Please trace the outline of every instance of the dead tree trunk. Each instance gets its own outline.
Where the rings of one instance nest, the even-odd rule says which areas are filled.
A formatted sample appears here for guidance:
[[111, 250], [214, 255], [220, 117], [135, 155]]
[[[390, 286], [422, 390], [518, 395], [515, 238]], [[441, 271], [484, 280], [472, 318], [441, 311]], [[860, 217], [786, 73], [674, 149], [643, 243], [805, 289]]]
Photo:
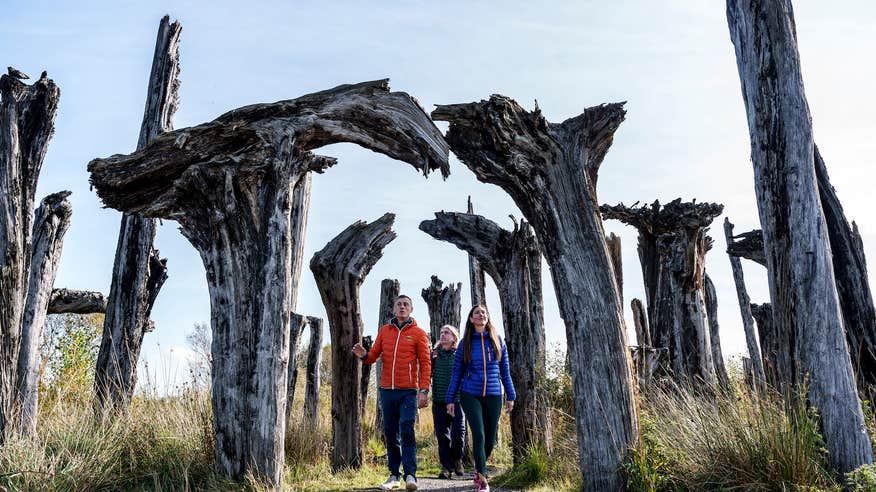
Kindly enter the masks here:
[[451, 283], [444, 287], [442, 281], [433, 274], [430, 286], [422, 290], [421, 294], [428, 307], [430, 322], [430, 340], [432, 345], [437, 343], [440, 333], [440, 328], [445, 325], [450, 325], [459, 329], [461, 320], [461, 283], [455, 284]]
[[349, 467], [358, 468], [362, 463], [360, 398], [361, 362], [349, 349], [361, 341], [363, 328], [359, 299], [359, 288], [372, 267], [382, 256], [382, 251], [388, 243], [395, 239], [396, 235], [391, 229], [395, 215], [388, 213], [370, 224], [360, 220], [348, 227], [313, 256], [310, 265], [315, 277], [328, 317], [332, 351], [332, 445], [331, 466], [334, 471]]
[[[381, 286], [380, 303], [378, 309], [378, 321], [377, 328], [378, 332], [383, 325], [388, 324], [394, 315], [393, 310], [394, 301], [400, 295], [400, 285], [398, 279], [382, 279]], [[375, 425], [374, 429], [378, 440], [385, 443], [383, 414], [379, 396], [380, 379], [382, 372], [382, 360], [380, 358], [375, 364], [376, 377], [375, 382], [377, 399], [376, 400]]]
[[552, 449], [552, 435], [546, 399], [539, 383], [545, 372], [545, 341], [541, 284], [541, 258], [537, 242], [531, 227], [524, 221], [512, 231], [504, 230], [495, 223], [479, 215], [438, 212], [435, 219], [421, 222], [420, 229], [437, 239], [449, 242], [476, 258], [485, 271], [494, 281], [499, 290], [512, 377], [518, 397], [511, 415], [512, 449], [515, 462], [524, 457], [529, 447], [534, 444], [548, 450]]
[[808, 400], [818, 411], [831, 466], [841, 474], [873, 461], [872, 450], [864, 422], [847, 346], [826, 224], [817, 183], [811, 121], [803, 86], [791, 0], [727, 0], [727, 12], [730, 34], [734, 44], [745, 106], [747, 111], [759, 213], [763, 231], [775, 325], [787, 328], [792, 336], [792, 358], [796, 365], [793, 381], [808, 379]]
[[[742, 318], [745, 337], [751, 363], [753, 380], [756, 389], [763, 391], [766, 378], [759, 345], [754, 330], [752, 313], [750, 307], [750, 301], [744, 281], [744, 275], [739, 257], [733, 250], [735, 244], [733, 233], [733, 224], [725, 217], [724, 229], [728, 252]], [[763, 255], [762, 240], [757, 250]]]
[[[360, 415], [364, 415], [365, 406], [367, 399], [368, 388], [370, 384], [371, 365], [364, 365], [363, 363], [361, 371], [360, 392], [360, 408], [359, 406]], [[373, 347], [373, 340], [371, 336], [364, 336], [361, 343], [367, 353]]]
[[646, 311], [640, 299], [634, 298], [631, 302], [631, 310], [633, 314], [633, 318], [637, 337], [637, 344], [641, 347], [651, 347], [650, 330]]
[[752, 315], [757, 324], [758, 335], [762, 352], [762, 365], [765, 370], [766, 378], [774, 387], [787, 392], [792, 385], [793, 365], [791, 345], [792, 341], [787, 338], [787, 333], [780, 332], [775, 324], [773, 311], [771, 303], [756, 304], [752, 303], [750, 309]]
[[712, 352], [717, 379], [720, 386], [725, 391], [730, 389], [730, 384], [723, 357], [720, 340], [719, 325], [717, 315], [718, 304], [716, 291], [713, 283], [708, 274], [704, 274], [704, 298], [706, 309], [707, 318], [709, 323], [709, 329]]
[[68, 190], [45, 197], [36, 212], [33, 228], [31, 262], [30, 266], [28, 290], [21, 332], [21, 344], [18, 362], [17, 407], [19, 422], [18, 429], [21, 434], [27, 436], [36, 436], [39, 380], [41, 363], [40, 350], [48, 306], [58, 266], [60, 261], [64, 235], [69, 227], [72, 208], [66, 198], [71, 194]]
[[607, 250], [595, 192], [598, 169], [624, 116], [621, 103], [587, 108], [583, 114], [558, 124], [548, 123], [538, 110], [529, 113], [508, 97], [493, 95], [490, 100], [477, 103], [438, 106], [432, 113], [434, 119], [450, 122], [447, 138], [456, 155], [482, 181], [499, 185], [509, 193], [543, 242], [543, 252], [552, 270], [552, 276], [566, 330], [571, 359], [580, 465], [585, 490], [618, 490], [625, 484], [620, 465], [627, 452], [637, 441], [637, 413], [633, 393], [623, 316]]
[[[484, 272], [478, 261], [473, 255], [468, 255], [469, 265], [471, 295], [471, 306], [480, 305], [486, 307], [485, 284], [485, 279]], [[473, 207], [470, 195], [468, 198], [467, 213], [473, 214]]]
[[[683, 384], [714, 386], [718, 377], [716, 370], [709, 323], [705, 302], [704, 265], [705, 255], [711, 244], [705, 232], [712, 220], [722, 212], [723, 206], [718, 204], [686, 202], [677, 199], [661, 207], [659, 202], [637, 208], [621, 205], [600, 207], [605, 218], [619, 220], [639, 230], [639, 247], [644, 277], [647, 281], [650, 275], [656, 275], [656, 286], [646, 286], [646, 292], [650, 292], [654, 305], [649, 307], [650, 338], [655, 348], [668, 348], [669, 367], [677, 381]], [[645, 253], [657, 255], [648, 258]]]
[[27, 85], [19, 80], [21, 74], [10, 67], [8, 75], [0, 76], [0, 193], [3, 197], [0, 201], [0, 446], [12, 433], [16, 425], [14, 421], [20, 349], [30, 273], [32, 244], [34, 199], [37, 182], [49, 140], [54, 132], [54, 124], [60, 92], [44, 71], [35, 84]]
[[620, 237], [612, 233], [608, 236], [606, 236], [606, 243], [618, 289], [619, 296], [621, 305], [623, 305], [623, 275], [622, 264], [621, 241]]
[[298, 290], [291, 277], [291, 259], [294, 249], [291, 220], [292, 190], [306, 172], [324, 170], [335, 163], [334, 159], [313, 154], [310, 150], [336, 142], [351, 142], [411, 164], [425, 173], [434, 168], [448, 175], [448, 150], [439, 131], [409, 94], [389, 92], [386, 80], [337, 87], [291, 100], [238, 108], [208, 123], [160, 135], [150, 145], [132, 155], [97, 159], [88, 164], [92, 182], [105, 205], [132, 213], [178, 220], [183, 233], [200, 253], [205, 264], [211, 299], [213, 339], [213, 403], [217, 464], [224, 474], [239, 480], [250, 472], [279, 486], [283, 456], [289, 319], [291, 302]]
[[63, 289], [53, 289], [49, 302], [47, 310], [47, 314], [82, 314], [105, 313], [107, 303], [104, 295], [99, 292], [83, 291], [61, 288]]
[[286, 415], [287, 427], [292, 416], [294, 396], [296, 387], [298, 370], [298, 352], [297, 348], [302, 334], [308, 323], [308, 317], [294, 312], [290, 312], [289, 335], [289, 339], [288, 344], [289, 348], [287, 378]]
[[[312, 185], [312, 178], [311, 173], [305, 173], [296, 183], [292, 195], [292, 207], [290, 213], [290, 222], [292, 225], [292, 233], [294, 248], [292, 254], [290, 270], [291, 270], [291, 281], [298, 286], [304, 262], [304, 254], [305, 240], [309, 209]], [[297, 289], [296, 295], [291, 301], [293, 312], [297, 307]]]
[[307, 369], [307, 382], [305, 391], [304, 408], [304, 417], [307, 428], [314, 429], [318, 429], [320, 420], [319, 417], [320, 371], [322, 354], [323, 320], [319, 318], [307, 316], [307, 321], [310, 331], [310, 341], [308, 349], [308, 356], [306, 365]]
[[[119, 411], [126, 411], [130, 404], [137, 378], [137, 364], [144, 335], [148, 331], [150, 312], [160, 289], [167, 277], [166, 260], [162, 260], [153, 245], [157, 220], [125, 212], [122, 217], [101, 342], [96, 365], [94, 406], [95, 414], [101, 418]], [[137, 149], [142, 149], [159, 134], [173, 129], [172, 120], [177, 107], [179, 82], [177, 78], [179, 71], [179, 38], [182, 28], [178, 21], [171, 24], [166, 15], [160, 22], [149, 81], [146, 104]]]

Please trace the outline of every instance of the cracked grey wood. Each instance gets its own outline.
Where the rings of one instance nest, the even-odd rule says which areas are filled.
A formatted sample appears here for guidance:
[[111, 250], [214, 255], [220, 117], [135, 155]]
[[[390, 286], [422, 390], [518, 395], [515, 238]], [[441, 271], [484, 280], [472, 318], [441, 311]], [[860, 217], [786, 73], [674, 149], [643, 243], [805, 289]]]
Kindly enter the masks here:
[[455, 154], [481, 181], [499, 185], [509, 194], [542, 241], [542, 252], [549, 263], [569, 346], [580, 466], [584, 489], [617, 490], [626, 482], [619, 468], [628, 451], [638, 440], [637, 414], [622, 309], [607, 250], [596, 195], [598, 169], [625, 114], [621, 104], [609, 104], [588, 108], [580, 115], [559, 123], [548, 123], [537, 108], [530, 113], [506, 96], [494, 95], [488, 100], [467, 104], [439, 105], [432, 113], [433, 119], [451, 122], [446, 137]]
[[17, 390], [18, 431], [25, 436], [35, 436], [37, 428], [39, 381], [41, 362], [40, 351], [48, 308], [56, 273], [60, 262], [64, 236], [69, 228], [72, 211], [72, 207], [66, 198], [71, 194], [68, 190], [46, 196], [36, 211], [33, 225], [31, 261], [30, 266], [28, 290], [22, 324], [20, 350], [18, 361]]
[[16, 392], [22, 331], [29, 282], [34, 218], [33, 214], [36, 186], [49, 141], [53, 135], [60, 91], [44, 71], [38, 80], [29, 86], [12, 75], [0, 75], [0, 192], [5, 196], [0, 202], [0, 446], [15, 432]]
[[730, 390], [730, 384], [724, 361], [720, 340], [720, 331], [717, 312], [718, 304], [716, 291], [713, 282], [707, 273], [704, 273], [704, 298], [706, 309], [707, 320], [708, 319], [712, 353], [718, 383], [722, 389], [726, 391]]
[[277, 487], [282, 479], [289, 316], [298, 285], [291, 280], [291, 258], [296, 246], [291, 222], [292, 190], [306, 172], [320, 172], [336, 163], [334, 159], [314, 154], [310, 150], [336, 142], [354, 143], [408, 163], [425, 174], [436, 168], [448, 175], [448, 148], [440, 132], [412, 97], [402, 92], [390, 92], [387, 79], [343, 86], [276, 103], [252, 105], [230, 111], [211, 122], [159, 135], [149, 146], [133, 154], [93, 160], [89, 165], [92, 183], [105, 205], [132, 213], [177, 220], [184, 235], [199, 252], [206, 269], [211, 302], [214, 362], [212, 383], [216, 463], [221, 472], [239, 481], [249, 473]]
[[612, 265], [613, 270], [618, 288], [620, 303], [623, 304], [623, 273], [621, 247], [621, 238], [613, 233], [612, 233], [606, 237], [606, 242]]
[[461, 331], [461, 283], [444, 285], [437, 275], [432, 275], [430, 286], [421, 290], [421, 295], [427, 306], [430, 320], [430, 342], [433, 346], [438, 342], [441, 326], [450, 325]]
[[321, 379], [320, 371], [322, 355], [323, 325], [323, 320], [317, 317], [307, 316], [307, 322], [310, 332], [310, 339], [308, 349], [308, 356], [306, 364], [307, 372], [307, 381], [305, 390], [304, 407], [304, 420], [309, 429], [318, 429], [320, 424], [319, 413], [319, 407]]
[[85, 291], [62, 288], [60, 289], [53, 289], [47, 310], [47, 314], [82, 314], [105, 313], [106, 309], [106, 298], [101, 292]]
[[808, 381], [808, 402], [817, 409], [831, 468], [841, 474], [873, 461], [873, 454], [862, 412], [848, 351], [826, 223], [817, 183], [811, 119], [804, 91], [791, 0], [727, 0], [727, 16], [730, 34], [734, 47], [748, 121], [758, 209], [763, 232], [770, 291], [776, 327], [791, 334], [795, 382]]
[[[151, 329], [150, 314], [155, 300], [167, 276], [166, 259], [161, 259], [153, 244], [157, 226], [155, 219], [142, 217], [135, 214], [123, 213], [120, 227], [106, 312], [94, 378], [94, 412], [100, 419], [128, 409], [137, 380], [137, 366], [144, 335]], [[172, 23], [167, 15], [160, 20], [137, 149], [142, 149], [159, 134], [173, 130], [172, 120], [177, 107], [179, 82], [179, 39], [182, 28], [178, 21]]]
[[333, 471], [349, 468], [359, 468], [362, 463], [360, 384], [362, 362], [350, 351], [354, 344], [361, 342], [363, 327], [360, 304], [359, 289], [370, 270], [382, 256], [383, 250], [397, 236], [391, 229], [395, 218], [394, 214], [388, 213], [369, 224], [358, 220], [335, 237], [321, 250], [315, 253], [310, 263], [328, 318], [332, 355], [332, 382], [331, 395], [332, 439], [331, 466]]
[[436, 212], [435, 219], [422, 221], [419, 228], [436, 239], [449, 242], [476, 258], [481, 267], [494, 281], [499, 290], [503, 321], [512, 378], [517, 394], [517, 400], [511, 413], [512, 453], [515, 462], [520, 462], [533, 444], [550, 451], [553, 447], [550, 414], [541, 379], [545, 373], [545, 344], [544, 321], [541, 281], [541, 255], [537, 241], [530, 225], [523, 220], [510, 232], [490, 220], [475, 214]]
[[304, 330], [308, 325], [308, 317], [294, 312], [290, 313], [288, 348], [289, 346], [287, 377], [286, 408], [286, 425], [289, 425], [293, 410], [293, 404], [297, 380], [298, 370], [298, 352], [297, 348], [302, 334]]

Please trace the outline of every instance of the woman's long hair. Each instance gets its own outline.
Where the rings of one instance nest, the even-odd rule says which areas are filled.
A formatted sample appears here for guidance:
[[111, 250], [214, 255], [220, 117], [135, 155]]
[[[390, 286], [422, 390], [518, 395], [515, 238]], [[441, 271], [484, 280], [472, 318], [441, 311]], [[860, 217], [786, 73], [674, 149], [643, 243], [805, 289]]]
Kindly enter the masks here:
[[463, 359], [466, 364], [471, 364], [472, 339], [476, 333], [474, 324], [471, 321], [471, 317], [474, 310], [478, 308], [482, 308], [488, 314], [488, 318], [485, 327], [485, 331], [487, 332], [496, 355], [496, 360], [500, 360], [502, 355], [501, 344], [497, 333], [493, 326], [489, 317], [489, 313], [485, 305], [477, 304], [472, 307], [466, 318], [465, 328], [462, 340]]

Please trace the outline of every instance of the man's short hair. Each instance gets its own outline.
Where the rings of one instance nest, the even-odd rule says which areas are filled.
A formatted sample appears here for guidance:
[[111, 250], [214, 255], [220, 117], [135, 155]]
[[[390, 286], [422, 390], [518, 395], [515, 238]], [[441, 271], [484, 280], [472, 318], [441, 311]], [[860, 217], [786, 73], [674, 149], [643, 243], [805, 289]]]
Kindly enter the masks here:
[[402, 294], [400, 295], [399, 295], [393, 300], [393, 304], [398, 301], [398, 300], [403, 298], [408, 299], [411, 303], [412, 305], [412, 298], [409, 297], [409, 296]]

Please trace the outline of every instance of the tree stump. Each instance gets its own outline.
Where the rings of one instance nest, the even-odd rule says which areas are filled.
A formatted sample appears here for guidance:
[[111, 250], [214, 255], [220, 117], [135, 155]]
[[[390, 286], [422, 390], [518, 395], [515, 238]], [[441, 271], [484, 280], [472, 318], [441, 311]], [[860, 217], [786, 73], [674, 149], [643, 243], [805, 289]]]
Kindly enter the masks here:
[[432, 347], [439, 340], [441, 326], [450, 325], [460, 330], [461, 316], [461, 283], [454, 284], [450, 283], [445, 288], [442, 281], [437, 276], [433, 274], [430, 286], [421, 291], [422, 298], [426, 302], [430, 320], [430, 340]]
[[552, 450], [552, 435], [546, 396], [541, 391], [540, 380], [545, 373], [545, 341], [541, 284], [541, 258], [538, 245], [531, 227], [524, 220], [512, 231], [504, 230], [497, 224], [481, 216], [472, 214], [438, 212], [435, 219], [421, 222], [419, 228], [436, 239], [450, 242], [477, 259], [482, 268], [494, 281], [499, 291], [511, 373], [518, 399], [511, 414], [512, 451], [515, 462], [519, 462], [533, 444]]
[[[471, 306], [480, 305], [487, 307], [485, 291], [485, 278], [483, 269], [481, 268], [477, 258], [470, 254], [468, 255], [470, 279]], [[471, 196], [468, 196], [467, 213], [474, 214]]]
[[808, 379], [808, 402], [817, 408], [831, 467], [838, 473], [845, 473], [874, 460], [863, 417], [848, 351], [826, 223], [817, 181], [811, 119], [803, 87], [791, 0], [727, 0], [727, 15], [730, 33], [735, 49], [743, 96], [747, 113], [759, 214], [764, 236], [765, 252], [775, 325], [790, 334], [795, 383]]
[[613, 206], [603, 205], [601, 209], [604, 218], [619, 220], [636, 228], [639, 233], [639, 250], [645, 281], [656, 281], [656, 285], [646, 285], [646, 293], [650, 293], [649, 312], [650, 339], [656, 348], [668, 348], [669, 368], [675, 378], [680, 384], [711, 387], [718, 383], [708, 317], [705, 303], [704, 264], [705, 254], [711, 246], [711, 239], [704, 234], [714, 218], [721, 214], [723, 205], [710, 203], [683, 202], [677, 199], [661, 207], [659, 201], [640, 207]]
[[[155, 219], [124, 213], [121, 222], [101, 342], [96, 365], [94, 406], [95, 414], [101, 418], [128, 408], [137, 381], [137, 365], [144, 335], [151, 325], [149, 320], [152, 307], [160, 289], [167, 278], [166, 260], [162, 260], [153, 244], [157, 226]], [[166, 15], [160, 21], [149, 82], [145, 109], [137, 149], [142, 149], [159, 134], [173, 130], [172, 120], [177, 107], [179, 82], [179, 38], [182, 29], [179, 21], [171, 23]]]
[[18, 429], [21, 434], [27, 436], [35, 436], [37, 427], [39, 381], [41, 362], [40, 350], [42, 342], [45, 322], [53, 285], [61, 257], [64, 236], [69, 228], [72, 208], [67, 199], [70, 191], [63, 191], [45, 197], [36, 211], [32, 236], [32, 248], [28, 289], [21, 333], [21, 344], [18, 362], [18, 370], [17, 395], [19, 399], [17, 406], [19, 422]]
[[397, 237], [391, 229], [395, 215], [388, 213], [370, 224], [359, 220], [343, 231], [313, 256], [310, 265], [315, 277], [328, 317], [332, 351], [332, 443], [331, 465], [334, 472], [343, 468], [358, 468], [362, 465], [360, 396], [361, 362], [350, 350], [354, 344], [361, 342], [363, 328], [359, 299], [359, 288], [370, 270], [382, 256], [383, 248]]
[[[378, 319], [377, 328], [378, 332], [383, 325], [388, 324], [394, 316], [393, 309], [394, 301], [400, 294], [400, 285], [398, 279], [383, 279], [381, 283], [380, 298], [378, 310]], [[379, 441], [385, 442], [383, 414], [379, 394], [380, 379], [382, 372], [382, 358], [375, 363], [375, 371], [376, 375], [375, 382], [376, 405], [375, 418], [375, 433]]]
[[34, 217], [33, 213], [36, 186], [49, 141], [53, 134], [60, 91], [44, 72], [31, 86], [22, 82], [12, 68], [9, 74], [0, 76], [0, 193], [4, 196], [0, 203], [0, 446], [9, 438], [15, 427], [19, 359], [23, 326], [30, 274]]
[[307, 428], [314, 429], [318, 429], [320, 425], [319, 413], [320, 373], [320, 369], [322, 353], [323, 320], [320, 318], [308, 316], [307, 321], [310, 331], [310, 340], [308, 348], [308, 356], [306, 364], [307, 372], [307, 382], [305, 391], [304, 408], [304, 417]]
[[336, 163], [334, 159], [310, 153], [311, 149], [337, 142], [350, 142], [404, 161], [427, 174], [433, 168], [448, 174], [448, 148], [437, 128], [409, 94], [389, 92], [387, 80], [338, 87], [291, 100], [238, 108], [208, 123], [159, 135], [148, 147], [129, 156], [115, 156], [90, 162], [91, 181], [105, 205], [133, 213], [178, 220], [184, 235], [199, 252], [205, 264], [211, 300], [213, 339], [213, 406], [216, 435], [216, 460], [221, 472], [240, 481], [248, 472], [275, 485], [280, 484], [285, 426], [285, 406], [290, 306], [298, 287], [291, 278], [291, 256], [296, 247], [291, 222], [292, 190], [306, 172], [323, 170]]

